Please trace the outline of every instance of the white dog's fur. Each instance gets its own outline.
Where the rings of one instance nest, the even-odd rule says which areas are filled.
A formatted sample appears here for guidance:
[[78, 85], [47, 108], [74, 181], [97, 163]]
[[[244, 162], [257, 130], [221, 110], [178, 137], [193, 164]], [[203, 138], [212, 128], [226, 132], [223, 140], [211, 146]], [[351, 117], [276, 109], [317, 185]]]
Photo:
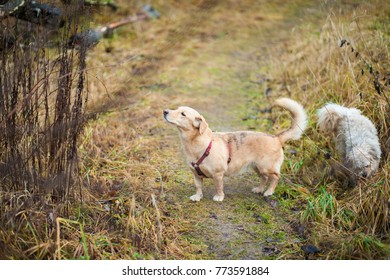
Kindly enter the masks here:
[[[166, 121], [174, 125], [178, 128], [181, 141], [188, 164], [194, 175], [196, 193], [189, 198], [194, 201], [198, 201], [203, 197], [202, 188], [204, 177], [213, 178], [216, 189], [216, 194], [213, 201], [221, 201], [224, 199], [223, 182], [223, 177], [237, 174], [248, 167], [252, 167], [259, 175], [263, 180], [259, 187], [252, 188], [252, 192], [259, 193], [264, 192], [264, 196], [269, 196], [273, 194], [280, 177], [280, 168], [284, 159], [283, 150], [283, 146], [286, 141], [300, 138], [307, 125], [307, 117], [303, 108], [299, 103], [287, 98], [281, 98], [275, 101], [275, 105], [287, 109], [291, 113], [293, 120], [290, 128], [274, 136], [266, 133], [259, 132], [245, 131], [218, 133], [214, 133], [210, 130], [206, 121], [196, 110], [188, 107], [180, 107], [175, 110], [164, 110], [164, 117]], [[212, 147], [210, 153], [200, 165], [201, 170], [205, 176], [200, 175], [195, 170], [191, 162], [197, 162], [202, 156], [212, 140]], [[268, 181], [270, 186], [266, 189]]]
[[336, 148], [341, 155], [343, 160], [343, 164], [347, 169], [350, 176], [370, 177], [378, 168], [381, 156], [381, 151], [376, 129], [372, 122], [366, 117], [362, 115], [360, 110], [353, 108], [348, 108], [332, 103], [330, 103], [318, 110], [318, 124], [320, 131], [333, 136], [336, 146]]

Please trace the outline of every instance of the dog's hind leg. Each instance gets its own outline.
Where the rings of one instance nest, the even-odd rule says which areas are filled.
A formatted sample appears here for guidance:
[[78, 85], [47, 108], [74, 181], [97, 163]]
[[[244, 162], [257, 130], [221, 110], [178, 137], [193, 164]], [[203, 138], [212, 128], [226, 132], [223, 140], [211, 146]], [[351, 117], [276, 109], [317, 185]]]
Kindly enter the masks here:
[[219, 201], [219, 202], [223, 201], [224, 197], [224, 193], [223, 188], [224, 190], [223, 181], [223, 173], [217, 173], [213, 178], [216, 190], [216, 194], [213, 198], [214, 201]]
[[194, 183], [195, 181], [196, 194], [192, 195], [190, 198], [190, 200], [197, 202], [201, 200], [203, 196], [202, 189], [203, 183], [203, 179], [195, 174], [194, 175]]
[[264, 194], [264, 196], [271, 196], [274, 192], [280, 178], [280, 174], [276, 172], [269, 174], [269, 176], [271, 180], [270, 184], [267, 190]]
[[[274, 192], [280, 178], [280, 169], [284, 159], [283, 150], [280, 150], [279, 155], [277, 154], [271, 159], [266, 160], [262, 165], [263, 169], [261, 170], [264, 175], [264, 176], [268, 176], [270, 182], [269, 185], [268, 189], [264, 192], [263, 196], [271, 196]], [[267, 166], [264, 165], [267, 164]]]
[[260, 177], [261, 183], [260, 181], [260, 186], [258, 187], [253, 188], [252, 191], [254, 193], [263, 193], [266, 188], [267, 182], [268, 184], [269, 177], [263, 174], [261, 174], [258, 172]]

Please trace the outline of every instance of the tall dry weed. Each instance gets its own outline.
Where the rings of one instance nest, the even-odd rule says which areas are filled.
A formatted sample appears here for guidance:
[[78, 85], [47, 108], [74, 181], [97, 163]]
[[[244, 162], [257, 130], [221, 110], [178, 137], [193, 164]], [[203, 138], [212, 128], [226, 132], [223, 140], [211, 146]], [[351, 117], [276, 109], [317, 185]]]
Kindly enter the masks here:
[[[11, 18], [2, 18], [0, 22], [2, 46], [0, 54], [0, 230], [2, 234], [1, 245], [17, 250], [11, 254], [4, 250], [5, 257], [26, 258], [39, 251], [37, 258], [46, 257], [50, 250], [46, 251], [44, 244], [50, 243], [49, 232], [43, 233], [40, 223], [48, 225], [54, 222], [53, 212], [66, 211], [67, 207], [59, 210], [59, 205], [68, 205], [77, 192], [78, 164], [78, 139], [86, 120], [84, 109], [87, 98], [87, 89], [85, 88], [86, 50], [81, 47], [79, 50], [71, 49], [67, 43], [68, 39], [84, 25], [80, 16], [82, 7], [78, 5], [62, 6], [64, 10], [64, 26], [58, 30]], [[26, 245], [31, 242], [36, 245], [29, 248], [19, 248], [16, 244], [25, 238]], [[18, 234], [18, 239], [10, 243], [7, 234]], [[31, 240], [32, 235], [36, 240]]]

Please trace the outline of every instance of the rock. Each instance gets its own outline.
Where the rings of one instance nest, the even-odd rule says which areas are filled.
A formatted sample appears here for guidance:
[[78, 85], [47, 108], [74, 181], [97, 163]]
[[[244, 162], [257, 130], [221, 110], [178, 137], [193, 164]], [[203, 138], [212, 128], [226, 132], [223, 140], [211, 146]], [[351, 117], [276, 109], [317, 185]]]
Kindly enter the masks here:
[[264, 246], [262, 250], [263, 253], [267, 256], [273, 255], [274, 254], [279, 253], [279, 250], [274, 246]]
[[278, 201], [270, 198], [271, 197], [264, 197], [264, 199], [272, 208], [276, 208], [278, 205]]
[[217, 215], [214, 213], [210, 213], [210, 216], [209, 217], [214, 219], [218, 219]]
[[266, 218], [259, 215], [255, 213], [254, 212], [253, 216], [257, 221], [257, 222], [261, 223], [268, 224], [268, 220]]
[[316, 254], [320, 252], [320, 249], [313, 245], [304, 245], [302, 247], [301, 245], [301, 249], [306, 253], [311, 254]]
[[294, 149], [289, 149], [288, 152], [289, 153], [293, 155], [296, 155], [297, 153], [298, 152]]

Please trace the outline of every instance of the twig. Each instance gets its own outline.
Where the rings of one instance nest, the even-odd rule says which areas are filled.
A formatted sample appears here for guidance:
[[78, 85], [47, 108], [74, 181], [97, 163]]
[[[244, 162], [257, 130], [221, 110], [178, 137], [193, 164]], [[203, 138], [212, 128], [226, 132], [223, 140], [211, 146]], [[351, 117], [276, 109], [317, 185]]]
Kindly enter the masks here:
[[151, 195], [152, 203], [156, 210], [157, 220], [157, 226], [159, 231], [158, 232], [158, 243], [159, 247], [161, 245], [162, 237], [162, 227], [160, 211], [159, 211], [155, 197], [156, 196], [152, 193]]

